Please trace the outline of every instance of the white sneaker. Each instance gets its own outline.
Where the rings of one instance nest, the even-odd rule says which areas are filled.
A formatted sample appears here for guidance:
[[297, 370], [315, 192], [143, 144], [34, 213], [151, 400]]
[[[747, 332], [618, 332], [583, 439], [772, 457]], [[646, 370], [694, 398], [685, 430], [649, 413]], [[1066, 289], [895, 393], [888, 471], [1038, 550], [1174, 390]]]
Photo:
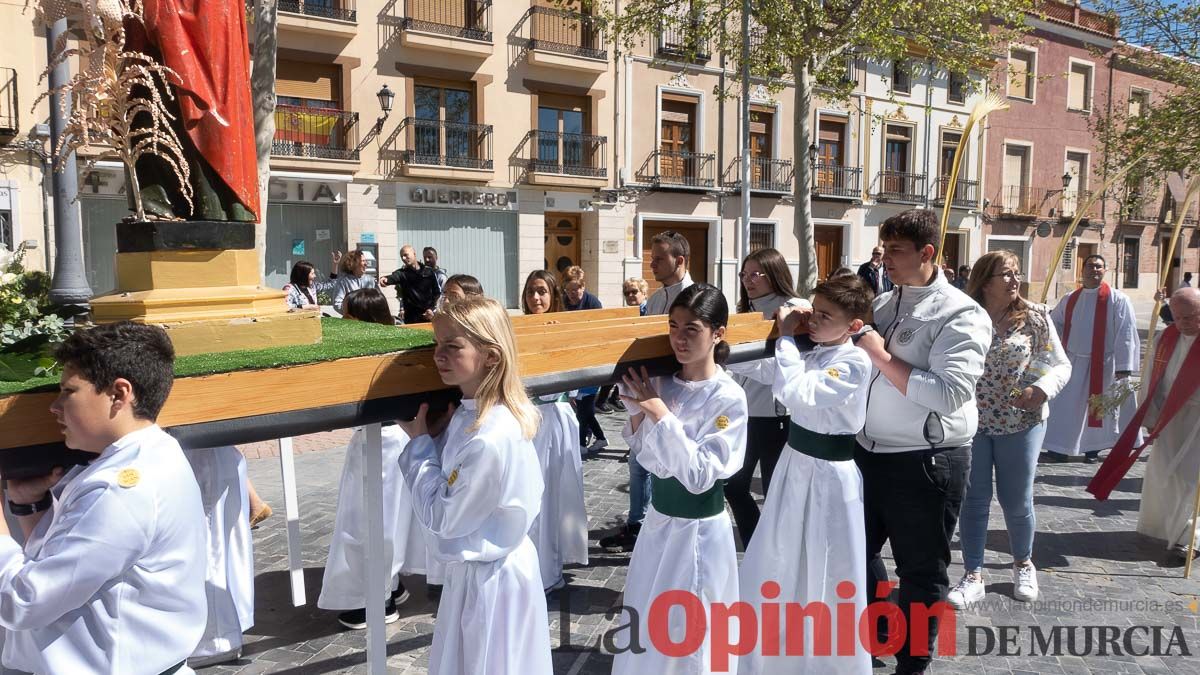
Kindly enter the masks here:
[[1014, 599], [1025, 602], [1033, 602], [1038, 599], [1039, 591], [1035, 566], [1030, 562], [1023, 565], [1018, 565], [1014, 567]]
[[595, 438], [587, 447], [587, 451], [589, 454], [598, 452], [607, 448], [607, 439]]
[[968, 573], [964, 575], [958, 584], [952, 588], [947, 597], [947, 602], [956, 609], [961, 610], [973, 603], [983, 599], [985, 595], [985, 585], [983, 581], [981, 571], [974, 574]]

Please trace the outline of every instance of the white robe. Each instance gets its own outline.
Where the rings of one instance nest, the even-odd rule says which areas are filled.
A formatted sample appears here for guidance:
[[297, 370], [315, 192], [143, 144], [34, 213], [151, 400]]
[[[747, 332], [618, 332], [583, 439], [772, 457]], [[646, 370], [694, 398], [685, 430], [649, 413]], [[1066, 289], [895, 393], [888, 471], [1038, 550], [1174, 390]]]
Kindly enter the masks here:
[[[367, 553], [367, 521], [362, 502], [363, 486], [362, 446], [366, 441], [364, 428], [357, 428], [347, 448], [340, 484], [337, 511], [320, 593], [317, 605], [322, 609], [347, 610], [364, 608], [366, 604]], [[400, 574], [421, 574], [425, 573], [426, 545], [423, 532], [415, 518], [410, 495], [399, 469], [398, 460], [409, 440], [407, 434], [396, 424], [381, 427], [382, 445], [384, 551], [393, 589]]]
[[489, 674], [552, 675], [552, 668], [547, 610], [537, 553], [527, 534], [540, 509], [543, 486], [537, 455], [532, 442], [524, 439], [518, 422], [507, 408], [498, 404], [489, 409], [479, 429], [471, 431], [477, 413], [475, 400], [465, 398], [441, 437], [440, 459], [435, 440], [425, 434], [411, 440], [399, 460], [418, 520], [431, 534], [431, 554], [445, 564], [445, 580], [436, 620], [428, 674], [433, 675]]
[[[861, 477], [854, 460], [827, 461], [804, 454], [789, 445], [779, 460], [756, 532], [745, 552], [740, 572], [741, 598], [755, 607], [756, 616], [763, 617], [761, 585], [771, 580], [780, 586], [780, 594], [766, 603], [819, 603], [831, 609], [853, 601], [855, 618], [865, 612], [865, 537]], [[862, 428], [865, 419], [867, 386], [873, 365], [865, 352], [851, 343], [799, 352], [793, 338], [785, 337], [776, 341], [776, 377], [772, 392], [788, 408], [795, 424], [821, 434], [854, 435]], [[814, 637], [811, 622], [802, 626], [788, 625], [782, 614], [774, 653], [765, 656], [762, 639], [750, 654], [738, 658], [740, 675], [773, 675], [777, 673], [871, 674], [871, 658], [858, 640], [857, 621], [852, 636], [855, 653], [839, 656], [837, 622], [832, 621], [829, 647], [833, 656], [814, 656]], [[804, 630], [803, 655], [788, 656], [787, 638]], [[854, 582], [856, 594], [846, 600], [835, 592], [842, 581]]]
[[582, 464], [579, 440], [579, 425], [574, 411], [569, 404], [557, 402], [558, 396], [542, 398], [538, 408], [542, 417], [540, 427], [533, 441], [538, 456], [545, 488], [543, 492], [540, 512], [530, 531], [529, 536], [538, 552], [543, 588], [549, 589], [562, 579], [563, 566], [567, 564], [588, 564], [588, 520], [585, 506]]
[[[1089, 427], [1087, 423], [1090, 383], [1093, 322], [1099, 289], [1084, 289], [1075, 307], [1069, 342], [1063, 345], [1072, 367], [1070, 380], [1058, 395], [1050, 401], [1048, 422], [1043, 447], [1048, 450], [1069, 455], [1074, 455], [1111, 448], [1136, 411], [1136, 397], [1129, 396], [1119, 410], [1104, 417], [1102, 427]], [[1114, 383], [1116, 371], [1129, 371], [1136, 374], [1140, 366], [1140, 343], [1133, 306], [1127, 295], [1113, 287], [1109, 300], [1103, 369], [1104, 377], [1103, 393]], [[1064, 331], [1068, 296], [1063, 297], [1050, 314], [1060, 337]]]
[[203, 657], [225, 653], [241, 648], [243, 643], [242, 634], [254, 625], [254, 568], [253, 545], [249, 522], [249, 503], [245, 459], [235, 446], [183, 451], [193, 470], [199, 487], [207, 526], [207, 562], [206, 585], [208, 617], [204, 635], [190, 656]]
[[[707, 617], [713, 603], [731, 604], [738, 601], [737, 557], [731, 521], [726, 511], [704, 519], [676, 518], [661, 513], [650, 505], [629, 564], [623, 603], [637, 612], [641, 655], [628, 650], [628, 628], [617, 636], [619, 650], [613, 661], [613, 675], [692, 675], [711, 672], [711, 638], [707, 631], [699, 648], [689, 656], [671, 657], [660, 652], [650, 640], [648, 620], [652, 603], [662, 593], [672, 590], [689, 592], [699, 598]], [[748, 417], [744, 390], [725, 372], [719, 370], [711, 379], [693, 382], [683, 381], [676, 376], [653, 378], [653, 384], [670, 413], [656, 423], [645, 417], [635, 433], [628, 422], [622, 433], [641, 466], [660, 478], [675, 478], [693, 495], [710, 490], [718, 480], [731, 478], [743, 465]], [[685, 611], [677, 606], [670, 610], [667, 630], [673, 642], [682, 641], [687, 632]], [[730, 656], [728, 672], [737, 672], [737, 656]], [[737, 628], [731, 628], [731, 641], [736, 640]]]
[[205, 575], [205, 520], [199, 491], [193, 472], [176, 441], [155, 425], [131, 432], [108, 447], [88, 465], [75, 467], [53, 488], [54, 506], [44, 515], [22, 549], [11, 537], [0, 537], [0, 626], [6, 630], [3, 658], [5, 667], [33, 673], [156, 675], [186, 659], [203, 634], [206, 618]]
[[[1200, 476], [1200, 392], [1192, 396], [1176, 414], [1155, 440], [1143, 480], [1141, 506], [1137, 528], [1138, 532], [1165, 541], [1168, 547], [1179, 545], [1187, 546], [1191, 538], [1190, 528], [1197, 480]], [[1162, 381], [1153, 395], [1145, 426], [1152, 427], [1156, 422], [1172, 385], [1179, 374], [1188, 352], [1196, 338], [1181, 335], [1169, 362]]]

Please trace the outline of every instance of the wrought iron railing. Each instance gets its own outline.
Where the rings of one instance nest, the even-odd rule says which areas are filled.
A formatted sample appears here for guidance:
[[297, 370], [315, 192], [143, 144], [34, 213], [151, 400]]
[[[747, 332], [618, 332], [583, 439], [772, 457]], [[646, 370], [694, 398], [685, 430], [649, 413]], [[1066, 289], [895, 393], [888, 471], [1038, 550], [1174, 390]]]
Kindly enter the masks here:
[[926, 174], [911, 173], [885, 170], [878, 173], [875, 193], [878, 200], [917, 203], [922, 202], [927, 198]]
[[862, 169], [858, 167], [848, 167], [830, 164], [817, 164], [813, 167], [812, 194], [819, 197], [862, 198], [861, 181]]
[[700, 26], [698, 22], [681, 26], [679, 25], [665, 26], [659, 31], [658, 38], [657, 53], [662, 56], [692, 59], [696, 61], [708, 61], [711, 57], [710, 41], [700, 35]]
[[491, 170], [493, 166], [492, 143], [493, 129], [491, 125], [457, 123], [408, 117], [403, 120], [402, 127], [404, 132], [405, 148], [401, 153], [401, 163], [411, 165], [427, 165]]
[[[792, 160], [773, 159], [765, 157], [750, 157], [750, 190], [754, 192], [792, 193], [794, 180]], [[726, 183], [737, 189], [741, 189], [742, 167], [742, 156], [734, 158], [726, 173], [727, 178]]]
[[313, 108], [292, 105], [278, 104], [275, 108], [275, 134], [272, 145], [272, 155], [324, 159], [355, 160], [359, 158], [357, 125], [358, 113], [333, 109]]
[[316, 17], [340, 20], [351, 22], [357, 22], [357, 12], [355, 6], [355, 0], [277, 0], [278, 11]]
[[1036, 217], [1041, 214], [1042, 206], [1048, 198], [1046, 189], [1023, 186], [1009, 186], [1002, 186], [1001, 192], [988, 208], [995, 215], [1017, 217]]
[[684, 152], [654, 151], [637, 174], [637, 181], [661, 187], [703, 188], [711, 188], [715, 186], [715, 154]]
[[534, 6], [530, 9], [528, 18], [529, 26], [529, 49], [549, 51], [596, 59], [607, 59], [604, 34], [600, 23], [597, 18], [587, 14], [549, 7]]
[[492, 42], [491, 18], [492, 0], [398, 0], [403, 6], [401, 21], [401, 29], [426, 31], [456, 37], [488, 42]]
[[531, 170], [535, 172], [584, 177], [602, 178], [607, 176], [606, 161], [606, 148], [607, 138], [603, 136], [534, 130], [529, 132], [529, 139], [531, 155]]
[[1074, 190], [1072, 191], [1064, 191], [1058, 213], [1061, 218], [1073, 218], [1079, 213], [1080, 209], [1084, 209], [1083, 218], [1096, 218], [1100, 216], [1101, 207], [1100, 200], [1092, 201], [1092, 192], [1088, 190]]
[[[952, 207], [965, 208], [974, 208], [978, 203], [979, 181], [960, 179], [956, 181], [952, 203]], [[950, 186], [950, 179], [946, 176], [942, 176], [937, 179], [936, 196], [934, 202], [940, 205], [945, 203], [945, 198]]]
[[19, 108], [16, 70], [8, 67], [0, 67], [0, 134], [12, 136], [18, 133], [20, 128], [19, 119]]

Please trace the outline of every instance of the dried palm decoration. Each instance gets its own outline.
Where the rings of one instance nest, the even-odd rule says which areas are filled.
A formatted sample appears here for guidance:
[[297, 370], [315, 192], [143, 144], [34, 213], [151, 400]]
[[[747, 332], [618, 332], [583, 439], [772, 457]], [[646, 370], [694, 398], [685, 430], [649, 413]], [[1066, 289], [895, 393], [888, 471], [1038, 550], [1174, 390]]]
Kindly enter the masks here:
[[[78, 57], [82, 67], [66, 84], [41, 94], [34, 105], [52, 94], [60, 94], [61, 111], [66, 120], [64, 131], [54, 149], [55, 163], [60, 170], [77, 150], [84, 149], [95, 153], [88, 162], [89, 167], [102, 159], [117, 159], [125, 166], [137, 221], [146, 220], [134, 164], [144, 155], [160, 157], [174, 172], [189, 208], [193, 207], [189, 167], [182, 144], [171, 125], [175, 118], [166, 104], [174, 98], [171, 81], [180, 82], [179, 75], [142, 52], [126, 50], [125, 19], [143, 22], [141, 0], [40, 0], [37, 5], [38, 18], [48, 26], [64, 17], [74, 31], [61, 34], [54, 47], [54, 55], [38, 82], [47, 79], [51, 71], [68, 59]], [[68, 41], [72, 38], [79, 38], [74, 48]]]
[[970, 114], [962, 132], [955, 154], [944, 197], [937, 261], [939, 265], [943, 257], [945, 241], [947, 235], [952, 203], [956, 189], [962, 159], [965, 153], [970, 136], [975, 126], [981, 123], [990, 113], [1002, 110], [1007, 110], [1009, 106], [1002, 97], [995, 93], [989, 93], [977, 103]]

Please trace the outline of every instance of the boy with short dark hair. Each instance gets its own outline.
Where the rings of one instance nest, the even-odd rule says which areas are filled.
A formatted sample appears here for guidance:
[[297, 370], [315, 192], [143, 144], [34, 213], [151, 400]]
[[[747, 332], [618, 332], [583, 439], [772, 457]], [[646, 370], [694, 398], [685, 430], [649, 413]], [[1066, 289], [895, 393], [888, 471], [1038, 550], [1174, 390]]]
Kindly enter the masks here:
[[207, 614], [205, 592], [205, 524], [197, 481], [177, 442], [154, 424], [173, 383], [174, 349], [162, 328], [123, 322], [71, 334], [55, 354], [63, 368], [59, 394], [51, 406], [68, 447], [97, 455], [89, 464], [34, 479], [8, 481], [8, 503], [27, 537], [23, 548], [8, 536], [6, 523], [0, 518], [0, 624], [6, 631], [2, 661], [6, 667], [37, 673], [72, 673], [155, 674], [191, 672], [184, 663], [203, 633]]
[[[871, 362], [866, 353], [855, 345], [850, 337], [861, 330], [874, 294], [858, 275], [831, 278], [815, 287], [811, 309], [784, 305], [776, 313], [779, 331], [775, 354], [775, 375], [772, 391], [776, 399], [787, 407], [791, 416], [787, 447], [777, 464], [757, 528], [748, 545], [740, 571], [741, 599], [754, 605], [770, 602], [824, 603], [828, 608], [853, 601], [856, 617], [865, 613], [864, 546], [865, 539], [860, 474], [854, 462], [855, 436], [864, 423]], [[869, 673], [872, 661], [852, 628], [849, 636], [839, 635], [835, 626], [830, 644], [856, 644], [854, 652], [823, 656], [810, 649], [799, 655], [763, 655], [761, 649], [740, 658], [741, 672], [766, 673], [782, 672]], [[814, 348], [801, 352], [793, 336], [805, 323]], [[845, 597], [834, 592], [844, 580], [854, 583], [853, 595]], [[780, 645], [789, 639], [781, 629], [774, 639]], [[767, 593], [768, 582], [778, 584], [777, 593]]]

